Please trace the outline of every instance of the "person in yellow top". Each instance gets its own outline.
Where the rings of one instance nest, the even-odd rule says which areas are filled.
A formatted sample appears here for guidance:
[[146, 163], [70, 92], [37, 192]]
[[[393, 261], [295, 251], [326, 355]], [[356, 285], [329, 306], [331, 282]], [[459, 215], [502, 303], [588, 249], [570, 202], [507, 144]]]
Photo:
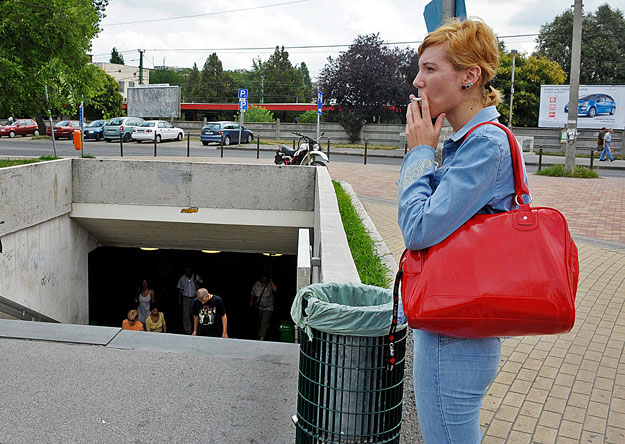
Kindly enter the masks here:
[[146, 317], [145, 330], [149, 332], [161, 332], [166, 333], [166, 324], [164, 316], [164, 313], [160, 312], [155, 302], [150, 305], [150, 314]]
[[138, 316], [138, 310], [133, 309], [128, 312], [127, 317], [122, 324], [122, 329], [128, 330], [143, 331], [144, 327], [142, 323], [137, 320]]

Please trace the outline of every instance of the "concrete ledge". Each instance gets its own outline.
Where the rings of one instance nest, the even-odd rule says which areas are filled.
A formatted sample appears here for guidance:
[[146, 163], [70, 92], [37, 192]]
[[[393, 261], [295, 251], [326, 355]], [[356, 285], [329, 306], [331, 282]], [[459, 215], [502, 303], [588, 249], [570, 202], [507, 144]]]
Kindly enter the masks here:
[[121, 330], [120, 328], [65, 324], [60, 324], [14, 320], [0, 320], [0, 337], [18, 339], [26, 339], [70, 343], [100, 345], [107, 345]]
[[251, 360], [281, 364], [298, 365], [299, 345], [295, 344], [256, 341], [193, 336], [174, 334], [157, 334], [151, 333], [123, 330], [108, 344], [108, 348], [181, 353], [214, 357]]

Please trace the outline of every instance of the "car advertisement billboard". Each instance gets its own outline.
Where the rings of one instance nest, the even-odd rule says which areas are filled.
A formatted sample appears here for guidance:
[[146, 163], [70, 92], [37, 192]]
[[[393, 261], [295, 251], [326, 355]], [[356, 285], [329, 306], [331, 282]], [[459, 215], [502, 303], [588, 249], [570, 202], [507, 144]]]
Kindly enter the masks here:
[[127, 112], [128, 116], [147, 118], [169, 118], [180, 117], [180, 87], [161, 84], [154, 84], [152, 85], [142, 85], [138, 87], [132, 87], [128, 88], [127, 97]]
[[[603, 127], [621, 129], [625, 128], [625, 85], [596, 85], [592, 86], [586, 85], [580, 85], [579, 89], [578, 112], [577, 128], [599, 129]], [[541, 85], [540, 106], [538, 127], [554, 127], [565, 128], [568, 118], [569, 96], [569, 85]]]

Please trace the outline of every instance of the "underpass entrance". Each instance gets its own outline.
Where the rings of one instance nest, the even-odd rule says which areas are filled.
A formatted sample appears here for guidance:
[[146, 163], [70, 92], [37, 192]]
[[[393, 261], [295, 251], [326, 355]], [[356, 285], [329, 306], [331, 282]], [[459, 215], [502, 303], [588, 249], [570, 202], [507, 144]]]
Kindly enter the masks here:
[[138, 306], [134, 301], [139, 292], [143, 279], [147, 280], [149, 288], [154, 291], [159, 310], [164, 313], [167, 325], [167, 332], [183, 334], [182, 309], [178, 302], [177, 284], [186, 267], [191, 267], [194, 272], [202, 278], [208, 291], [219, 296], [223, 299], [228, 319], [228, 337], [243, 339], [257, 339], [257, 323], [255, 311], [249, 304], [251, 288], [263, 273], [269, 273], [278, 288], [270, 333], [267, 340], [280, 341], [278, 326], [281, 320], [290, 320], [290, 308], [295, 295], [297, 263], [296, 255], [270, 256], [259, 253], [237, 253], [229, 252], [205, 253], [200, 251], [159, 249], [155, 251], [145, 251], [138, 248], [100, 247], [89, 253], [88, 266], [89, 288], [89, 320], [92, 325], [120, 327], [129, 310]]

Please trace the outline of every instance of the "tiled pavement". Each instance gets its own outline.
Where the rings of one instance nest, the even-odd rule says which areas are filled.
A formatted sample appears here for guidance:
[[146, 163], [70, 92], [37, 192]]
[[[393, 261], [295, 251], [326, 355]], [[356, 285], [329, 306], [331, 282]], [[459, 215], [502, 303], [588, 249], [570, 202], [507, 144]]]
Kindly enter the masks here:
[[[624, 212], [625, 179], [584, 180], [530, 176], [529, 180], [535, 206], [555, 206], [565, 214], [578, 245], [581, 268], [576, 305], [576, 325], [569, 334], [514, 338], [503, 340], [500, 371], [484, 400], [481, 416], [485, 444], [509, 443], [514, 444], [537, 443], [551, 444], [596, 443], [625, 444], [625, 235]], [[396, 222], [396, 186], [399, 167], [374, 165], [366, 166], [333, 162], [329, 167], [333, 177], [350, 183], [359, 196], [394, 257], [398, 259], [403, 249], [402, 237]]]

